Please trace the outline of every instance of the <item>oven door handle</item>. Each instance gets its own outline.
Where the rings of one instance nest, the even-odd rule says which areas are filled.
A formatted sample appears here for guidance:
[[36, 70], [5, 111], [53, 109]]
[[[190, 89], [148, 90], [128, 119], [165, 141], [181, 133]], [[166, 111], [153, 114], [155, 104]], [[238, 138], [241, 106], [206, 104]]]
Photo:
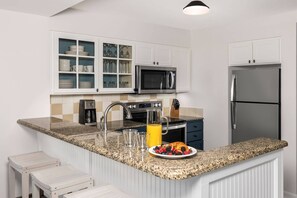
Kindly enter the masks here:
[[[177, 129], [186, 128], [186, 124], [180, 124], [178, 125], [169, 125], [168, 130], [170, 130]], [[163, 129], [161, 130], [166, 130], [167, 128], [167, 126], [165, 126], [161, 128]]]

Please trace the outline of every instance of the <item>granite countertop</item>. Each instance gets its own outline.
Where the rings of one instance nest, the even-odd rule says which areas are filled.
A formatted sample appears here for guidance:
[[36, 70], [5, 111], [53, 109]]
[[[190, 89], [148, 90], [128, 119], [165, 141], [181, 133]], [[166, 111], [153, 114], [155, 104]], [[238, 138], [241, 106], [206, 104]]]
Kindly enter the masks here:
[[164, 179], [171, 179], [176, 180], [185, 179], [203, 174], [221, 168], [270, 152], [286, 147], [289, 144], [285, 141], [275, 140], [267, 138], [260, 138], [205, 151], [198, 152], [194, 157], [177, 160], [170, 160], [159, 158], [152, 156], [146, 151], [143, 152], [136, 149], [127, 148], [123, 146], [123, 138], [121, 133], [110, 131], [108, 135], [108, 147], [104, 146], [102, 138], [97, 128], [81, 125], [71, 122], [66, 122], [56, 118], [35, 118], [31, 119], [21, 119], [16, 122], [22, 125], [32, 129], [78, 146], [93, 152], [138, 169], [149, 173]]

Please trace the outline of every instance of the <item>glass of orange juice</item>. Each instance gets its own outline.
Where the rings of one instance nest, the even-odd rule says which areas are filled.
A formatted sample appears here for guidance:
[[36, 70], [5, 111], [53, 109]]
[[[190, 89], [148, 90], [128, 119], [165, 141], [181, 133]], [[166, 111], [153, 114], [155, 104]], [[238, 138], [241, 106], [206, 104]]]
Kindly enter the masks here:
[[[153, 146], [156, 146], [162, 144], [162, 135], [164, 135], [168, 133], [168, 121], [167, 117], [162, 117], [161, 114], [161, 110], [159, 109], [153, 108], [147, 110], [147, 123], [146, 132], [147, 130], [146, 137], [146, 143], [149, 148]], [[161, 119], [164, 118], [167, 122], [167, 129], [165, 133], [162, 133], [162, 126]]]

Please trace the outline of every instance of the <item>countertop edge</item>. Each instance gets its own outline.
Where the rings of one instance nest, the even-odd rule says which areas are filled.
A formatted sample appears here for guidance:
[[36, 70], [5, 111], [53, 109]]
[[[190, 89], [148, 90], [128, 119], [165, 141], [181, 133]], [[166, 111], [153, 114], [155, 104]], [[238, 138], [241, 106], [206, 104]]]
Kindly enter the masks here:
[[[281, 149], [289, 145], [287, 142], [283, 140], [279, 142], [278, 146], [273, 145], [265, 146], [265, 148], [258, 148], [257, 152], [251, 153], [248, 151], [241, 151], [241, 153], [235, 154], [234, 153], [233, 158], [226, 160], [222, 163], [221, 161], [219, 167], [214, 165], [209, 167], [202, 170], [196, 171], [198, 170], [194, 169], [199, 167], [192, 167], [186, 170], [187, 174], [185, 174], [185, 171], [177, 170], [176, 174], [170, 175], [158, 174], [158, 166], [147, 167], [143, 162], [139, 162], [127, 163], [123, 160], [116, 159], [116, 158], [113, 154], [108, 152], [106, 148], [102, 149], [102, 146], [100, 152], [92, 145], [88, 143], [80, 141], [68, 136], [63, 135], [41, 127], [35, 124], [29, 123], [28, 119], [20, 119], [16, 122], [21, 125], [32, 129], [42, 133], [61, 140], [66, 142], [80, 147], [89, 151], [106, 157], [116, 161], [127, 165], [161, 178], [163, 179], [176, 180], [181, 180], [186, 179], [197, 176], [228, 166], [238, 163], [242, 161], [254, 158], [261, 155]], [[206, 154], [211, 154], [211, 153], [219, 150], [223, 150], [227, 147], [221, 147], [203, 152]], [[214, 159], [214, 164], [218, 162], [218, 159]]]

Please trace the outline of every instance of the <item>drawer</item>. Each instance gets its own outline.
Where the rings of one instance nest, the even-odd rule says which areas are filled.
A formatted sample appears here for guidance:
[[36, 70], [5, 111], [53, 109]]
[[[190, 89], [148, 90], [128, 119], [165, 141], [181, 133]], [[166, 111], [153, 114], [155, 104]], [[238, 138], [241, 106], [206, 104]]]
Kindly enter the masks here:
[[197, 149], [201, 150], [205, 149], [203, 148], [204, 144], [203, 146], [203, 140], [198, 140], [200, 141], [196, 141], [188, 142], [187, 145], [193, 147]]
[[192, 132], [188, 132], [187, 135], [187, 141], [193, 141], [202, 140], [203, 138], [203, 131], [196, 131]]
[[187, 122], [187, 132], [197, 131], [199, 130], [203, 130], [203, 121], [201, 120], [197, 121], [195, 121]]

